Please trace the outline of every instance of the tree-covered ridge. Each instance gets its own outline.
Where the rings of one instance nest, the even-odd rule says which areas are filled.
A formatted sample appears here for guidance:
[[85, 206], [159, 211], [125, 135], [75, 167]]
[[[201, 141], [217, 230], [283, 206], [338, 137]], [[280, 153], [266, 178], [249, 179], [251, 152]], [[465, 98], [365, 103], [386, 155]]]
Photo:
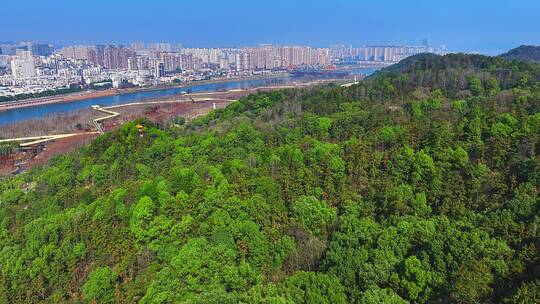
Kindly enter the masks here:
[[[0, 182], [0, 303], [72, 302], [125, 303], [534, 303], [540, 300], [539, 238], [540, 136], [540, 94], [538, 66], [476, 56], [451, 55], [381, 73], [351, 88], [329, 87], [255, 94], [189, 123], [185, 128], [164, 129], [145, 120], [128, 123], [116, 132], [105, 134], [79, 152], [55, 159], [49, 166]], [[465, 82], [442, 82], [440, 76], [465, 73]], [[139, 136], [136, 123], [145, 125], [144, 137]]]
[[500, 57], [488, 57], [480, 55], [451, 54], [444, 56], [429, 54], [422, 54], [407, 58], [395, 65], [381, 70], [368, 78], [377, 85], [377, 93], [383, 98], [394, 98], [403, 96], [405, 92], [409, 93], [417, 91], [413, 97], [422, 98], [426, 97], [423, 90], [425, 88], [431, 89], [438, 88], [445, 92], [445, 96], [463, 99], [473, 96], [490, 95], [496, 95], [501, 90], [506, 90], [524, 87], [535, 87], [540, 77], [540, 65], [516, 61], [507, 61]]
[[534, 62], [539, 63], [540, 61], [540, 46], [533, 46], [523, 45], [513, 49], [499, 56], [507, 60], [516, 60], [534, 63]]

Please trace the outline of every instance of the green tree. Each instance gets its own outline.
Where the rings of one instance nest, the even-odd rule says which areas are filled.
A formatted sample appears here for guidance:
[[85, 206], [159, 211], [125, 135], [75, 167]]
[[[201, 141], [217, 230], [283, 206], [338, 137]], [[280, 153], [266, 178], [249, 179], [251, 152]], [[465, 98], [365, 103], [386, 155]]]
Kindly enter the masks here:
[[415, 302], [426, 303], [429, 299], [432, 292], [430, 286], [432, 279], [432, 275], [429, 271], [425, 270], [426, 265], [422, 265], [422, 262], [415, 256], [411, 256], [404, 261], [404, 272], [400, 282], [401, 287], [406, 293], [408, 298]]
[[99, 303], [115, 303], [117, 302], [115, 294], [116, 286], [118, 278], [118, 275], [108, 267], [99, 267], [90, 274], [83, 287], [83, 292], [85, 299], [89, 301], [89, 302], [96, 301]]
[[362, 304], [405, 304], [410, 303], [403, 299], [392, 290], [388, 289], [372, 288], [363, 293], [360, 299], [359, 303]]
[[293, 303], [310, 303], [333, 304], [346, 303], [348, 302], [343, 287], [337, 278], [320, 273], [308, 272], [297, 272], [283, 283], [287, 297], [291, 299]]
[[182, 116], [178, 116], [175, 121], [175, 123], [181, 126], [182, 126], [186, 123], [186, 119]]
[[478, 96], [482, 95], [484, 90], [482, 85], [481, 80], [476, 77], [470, 77], [469, 82], [469, 89], [474, 96]]
[[321, 201], [313, 196], [304, 196], [295, 202], [292, 207], [292, 214], [293, 218], [306, 227], [311, 232], [317, 235], [325, 232], [325, 228], [336, 219], [336, 211], [328, 205], [325, 201]]

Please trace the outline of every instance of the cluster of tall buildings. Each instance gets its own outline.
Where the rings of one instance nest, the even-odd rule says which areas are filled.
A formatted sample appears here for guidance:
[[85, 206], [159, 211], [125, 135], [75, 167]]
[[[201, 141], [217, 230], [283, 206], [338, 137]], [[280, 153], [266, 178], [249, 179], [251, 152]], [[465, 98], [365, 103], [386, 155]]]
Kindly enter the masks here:
[[389, 63], [398, 62], [405, 58], [422, 53], [432, 53], [442, 55], [447, 53], [446, 47], [442, 46], [436, 48], [428, 46], [426, 41], [423, 46], [392, 45], [369, 45], [359, 48], [348, 47], [343, 45], [334, 45], [330, 47], [332, 57], [336, 60], [351, 60], [377, 62], [387, 62]]
[[[437, 48], [428, 47], [427, 42], [422, 46], [372, 45], [358, 48], [348, 47], [341, 45], [334, 45], [329, 48], [314, 48], [307, 46], [285, 46], [263, 45], [255, 47], [233, 48], [184, 48], [179, 44], [159, 43], [146, 44], [142, 43], [134, 43], [129, 46], [113, 45], [67, 46], [55, 51], [55, 54], [67, 59], [80, 60], [107, 70], [150, 71], [156, 76], [196, 70], [217, 70], [240, 73], [256, 71], [306, 67], [313, 68], [324, 68], [332, 64], [348, 60], [393, 63], [413, 55], [426, 52], [441, 54], [447, 53], [445, 47]], [[13, 61], [5, 55], [0, 55], [0, 66], [3, 62], [11, 60], [12, 71], [13, 77], [32, 77], [36, 75], [35, 69], [32, 64], [31, 55], [48, 57], [53, 53], [52, 46], [45, 44], [20, 43], [16, 45], [0, 45], [0, 50], [9, 56], [13, 56]], [[159, 74], [160, 69], [165, 72]]]
[[277, 72], [293, 69], [332, 69], [341, 64], [361, 64], [365, 62], [371, 65], [386, 65], [397, 62], [409, 56], [426, 52], [446, 54], [446, 47], [436, 48], [429, 47], [426, 39], [422, 46], [372, 45], [356, 48], [339, 45], [323, 48], [295, 45], [288, 46], [264, 45], [253, 47], [231, 48], [186, 48], [179, 44], [161, 43], [134, 43], [128, 46], [122, 45], [79, 45], [67, 46], [54, 50], [52, 45], [32, 42], [8, 43], [0, 44], [0, 96], [27, 93], [32, 93], [83, 84], [91, 86], [97, 83], [112, 82], [112, 86], [125, 84], [141, 86], [176, 81], [189, 81], [221, 77], [242, 76], [271, 71]]
[[160, 43], [148, 43], [148, 44], [140, 42], [136, 42], [131, 44], [131, 48], [136, 51], [149, 50], [161, 51], [166, 52], [178, 51], [178, 50], [182, 49], [182, 44]]
[[423, 53], [435, 53], [443, 56], [446, 52], [446, 47], [437, 48], [433, 48], [425, 46], [394, 46], [392, 45], [388, 46], [382, 45], [380, 46], [366, 46], [364, 49], [363, 59], [366, 61], [375, 61], [394, 62], [398, 62], [404, 59], [404, 58]]
[[128, 59], [136, 57], [136, 52], [132, 49], [124, 46], [108, 45], [109, 46], [101, 45], [96, 45], [94, 46], [70, 46], [59, 49], [57, 53], [67, 58], [81, 60], [85, 60], [93, 64], [101, 66], [108, 69], [128, 69]]
[[240, 49], [235, 56], [235, 66], [237, 71], [258, 70], [268, 70], [292, 67], [324, 67], [331, 64], [330, 50], [326, 48], [314, 48], [303, 46], [272, 46], [270, 45], [253, 48]]
[[163, 63], [167, 73], [183, 70], [191, 70], [205, 68], [210, 68], [226, 70], [245, 71], [281, 69], [291, 67], [307, 66], [312, 67], [323, 67], [331, 64], [330, 48], [314, 48], [303, 46], [274, 46], [270, 45], [246, 48], [174, 48], [169, 44], [162, 43], [160, 44], [134, 44], [130, 47], [118, 46], [71, 46], [60, 49], [57, 53], [69, 58], [84, 60], [108, 69], [127, 69], [131, 70], [148, 69], [154, 69], [159, 63]]
[[182, 71], [189, 71], [194, 70], [200, 65], [195, 65], [193, 58], [193, 56], [176, 52], [151, 51], [140, 53], [139, 51], [138, 55], [128, 58], [128, 62], [127, 69], [131, 71], [144, 70], [154, 70], [162, 63], [165, 73], [178, 73]]
[[6, 43], [0, 44], [0, 55], [10, 55], [8, 56], [16, 55], [17, 50], [21, 50], [30, 51], [33, 55], [40, 56], [48, 56], [52, 54], [54, 49], [52, 45], [48, 44], [41, 43], [27, 42], [20, 42], [18, 43]]

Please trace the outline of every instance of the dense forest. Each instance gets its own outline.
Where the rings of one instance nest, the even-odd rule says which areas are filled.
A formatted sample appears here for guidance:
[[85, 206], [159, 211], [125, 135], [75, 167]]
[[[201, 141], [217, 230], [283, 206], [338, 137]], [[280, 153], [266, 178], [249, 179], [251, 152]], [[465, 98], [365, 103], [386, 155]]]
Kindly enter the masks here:
[[[540, 65], [474, 55], [455, 54], [444, 56], [418, 55], [380, 72], [351, 87], [328, 86], [256, 93], [181, 126], [163, 127], [142, 118], [103, 135], [76, 153], [56, 158], [50, 165], [0, 182], [0, 303], [482, 303], [540, 303], [540, 198]], [[143, 137], [135, 125], [144, 125]]]

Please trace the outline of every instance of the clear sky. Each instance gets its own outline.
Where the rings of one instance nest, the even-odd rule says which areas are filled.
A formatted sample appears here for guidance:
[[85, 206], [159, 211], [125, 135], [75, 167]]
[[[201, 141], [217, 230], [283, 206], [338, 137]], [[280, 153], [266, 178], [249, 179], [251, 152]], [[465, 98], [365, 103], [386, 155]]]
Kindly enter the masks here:
[[540, 0], [326, 0], [230, 0], [226, 1], [206, 0], [3, 0], [0, 6], [0, 41], [40, 41], [58, 44], [129, 43], [136, 41], [181, 43], [186, 46], [240, 46], [264, 43], [285, 44], [295, 43], [322, 46], [341, 43], [359, 46], [366, 44], [420, 44], [423, 37], [427, 37], [433, 46], [447, 45], [450, 50], [494, 54], [522, 44], [540, 45]]

